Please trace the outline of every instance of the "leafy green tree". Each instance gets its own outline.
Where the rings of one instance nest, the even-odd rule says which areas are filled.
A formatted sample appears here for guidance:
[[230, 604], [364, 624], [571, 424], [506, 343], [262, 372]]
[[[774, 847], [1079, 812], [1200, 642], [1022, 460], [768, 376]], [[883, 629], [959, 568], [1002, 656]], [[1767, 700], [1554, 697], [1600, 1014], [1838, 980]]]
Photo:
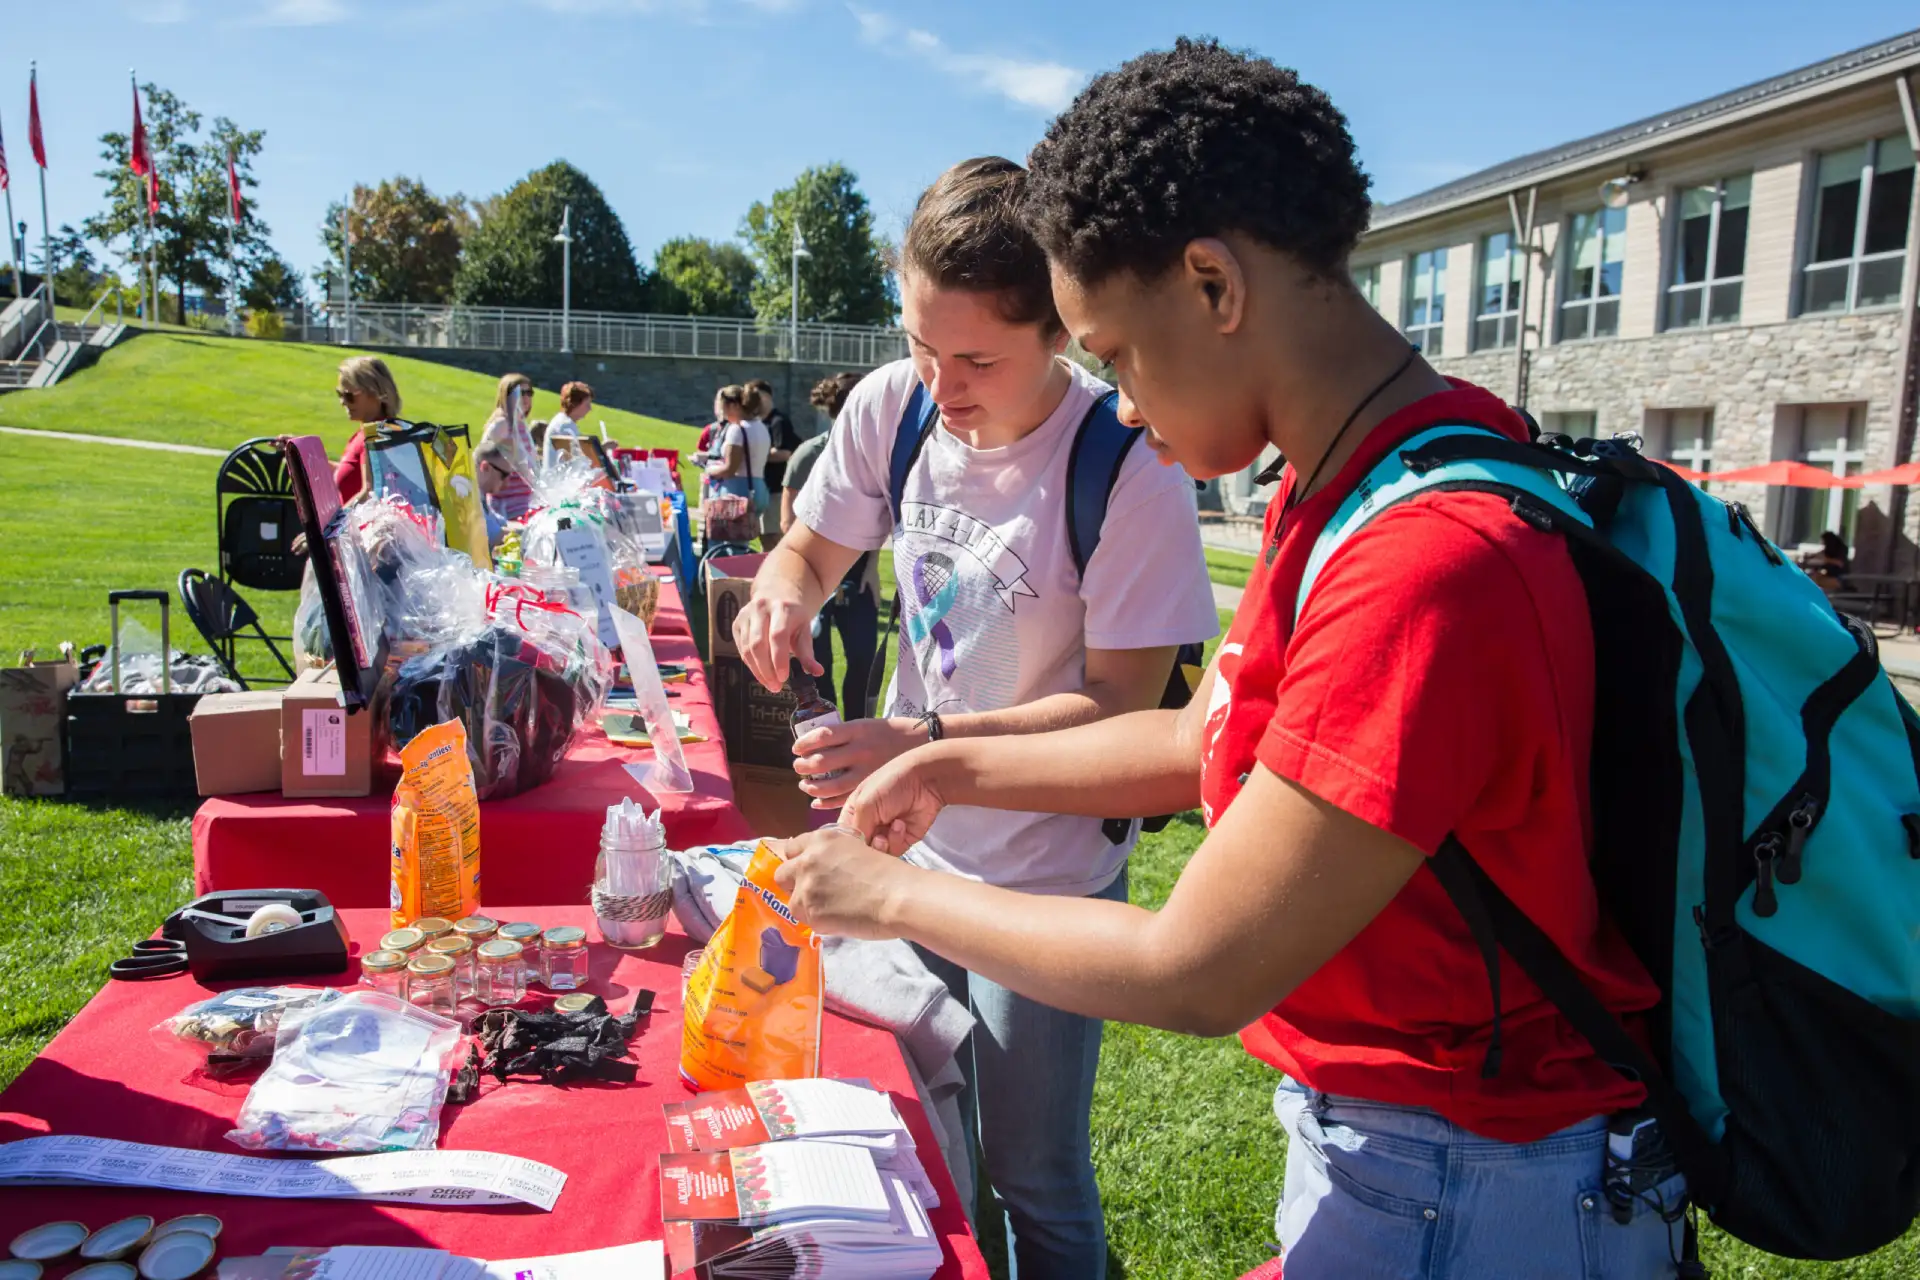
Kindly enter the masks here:
[[554, 240], [566, 208], [571, 205], [571, 305], [582, 310], [643, 311], [646, 305], [645, 284], [623, 225], [595, 184], [583, 173], [562, 159], [528, 175], [500, 196], [481, 204], [487, 212], [467, 239], [453, 291], [454, 301], [471, 305], [558, 308], [562, 299], [563, 246]]
[[[64, 305], [90, 306], [104, 288], [112, 283], [111, 278], [99, 270], [99, 264], [87, 239], [70, 225], [64, 223], [51, 238], [51, 254], [57, 269], [54, 273], [54, 295]], [[41, 273], [47, 270], [46, 255], [37, 244], [31, 247], [29, 269]]]
[[859, 324], [889, 324], [894, 318], [898, 304], [874, 229], [872, 211], [853, 171], [838, 162], [804, 170], [792, 185], [751, 206], [741, 228], [759, 272], [751, 292], [755, 311], [764, 321], [786, 321], [790, 315], [791, 256], [795, 223], [809, 255], [799, 259], [799, 316], [805, 320]]
[[750, 318], [754, 314], [751, 294], [757, 273], [753, 261], [739, 245], [729, 242], [717, 242], [695, 237], [679, 237], [663, 243], [656, 252], [651, 279], [651, 309], [669, 314]]
[[[445, 303], [451, 296], [460, 261], [463, 228], [467, 222], [464, 196], [439, 197], [415, 179], [401, 176], [370, 186], [355, 185], [351, 196], [352, 208], [348, 218], [352, 236], [353, 293], [356, 299], [380, 302]], [[341, 262], [341, 226], [344, 203], [336, 201], [329, 207], [321, 226], [321, 240], [332, 263]], [[330, 277], [336, 268], [323, 268], [319, 274]]]
[[299, 274], [276, 253], [270, 252], [255, 264], [241, 295], [245, 306], [254, 311], [278, 311], [292, 308], [302, 301], [304, 292]]
[[[226, 117], [216, 117], [203, 135], [202, 116], [177, 95], [150, 83], [141, 86], [149, 144], [159, 176], [159, 211], [153, 215], [153, 239], [158, 276], [171, 284], [178, 320], [185, 322], [183, 295], [189, 285], [215, 297], [226, 290], [230, 269], [228, 257], [229, 233], [228, 155], [232, 153], [243, 193], [242, 218], [233, 231], [234, 257], [242, 280], [271, 252], [268, 227], [244, 198], [245, 190], [257, 185], [251, 165], [263, 148], [264, 130], [243, 130]], [[94, 175], [106, 183], [105, 209], [84, 223], [84, 232], [119, 255], [130, 276], [137, 279], [143, 271], [143, 248], [147, 241], [147, 182], [129, 169], [129, 135], [110, 131], [99, 138], [105, 167]]]

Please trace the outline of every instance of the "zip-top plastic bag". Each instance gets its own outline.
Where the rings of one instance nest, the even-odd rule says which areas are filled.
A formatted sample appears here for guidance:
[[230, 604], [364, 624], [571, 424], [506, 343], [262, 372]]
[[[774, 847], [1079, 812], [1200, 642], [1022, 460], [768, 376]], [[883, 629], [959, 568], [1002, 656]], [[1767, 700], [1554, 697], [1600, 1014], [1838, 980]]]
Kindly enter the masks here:
[[686, 987], [681, 1074], [686, 1083], [701, 1091], [738, 1088], [753, 1080], [803, 1078], [817, 1075], [824, 993], [822, 964], [817, 937], [794, 916], [774, 877], [782, 859], [763, 843], [757, 847], [731, 911], [707, 945]]
[[330, 1152], [372, 1152], [433, 1149], [437, 1142], [440, 1114], [464, 1036], [460, 1024], [382, 992], [363, 990], [280, 1019], [272, 1063], [251, 1089], [227, 1138], [246, 1149]]

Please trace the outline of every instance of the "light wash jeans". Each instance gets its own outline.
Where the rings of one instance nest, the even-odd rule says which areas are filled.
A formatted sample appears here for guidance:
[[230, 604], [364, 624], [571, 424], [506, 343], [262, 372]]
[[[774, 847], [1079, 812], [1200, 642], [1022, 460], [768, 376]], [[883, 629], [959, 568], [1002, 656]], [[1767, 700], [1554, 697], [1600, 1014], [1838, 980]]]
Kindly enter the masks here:
[[[964, 1121], [975, 1130], [997, 1203], [1006, 1212], [1010, 1280], [1104, 1280], [1107, 1250], [1100, 1197], [1091, 1160], [1090, 1111], [1103, 1022], [1063, 1012], [1021, 996], [916, 946], [932, 972], [973, 1012], [978, 1022], [960, 1057], [967, 1084], [960, 1103]], [[1126, 902], [1125, 868], [1111, 885], [1091, 897]]]
[[1289, 1137], [1284, 1192], [1276, 1216], [1286, 1280], [1402, 1280], [1498, 1280], [1541, 1277], [1593, 1280], [1640, 1280], [1674, 1276], [1685, 1229], [1676, 1212], [1670, 1224], [1651, 1199], [1675, 1211], [1684, 1203], [1685, 1180], [1676, 1173], [1634, 1206], [1629, 1224], [1617, 1223], [1603, 1191], [1607, 1118], [1585, 1120], [1533, 1143], [1510, 1144], [1474, 1135], [1430, 1111], [1317, 1093], [1287, 1078], [1276, 1091], [1275, 1110]]

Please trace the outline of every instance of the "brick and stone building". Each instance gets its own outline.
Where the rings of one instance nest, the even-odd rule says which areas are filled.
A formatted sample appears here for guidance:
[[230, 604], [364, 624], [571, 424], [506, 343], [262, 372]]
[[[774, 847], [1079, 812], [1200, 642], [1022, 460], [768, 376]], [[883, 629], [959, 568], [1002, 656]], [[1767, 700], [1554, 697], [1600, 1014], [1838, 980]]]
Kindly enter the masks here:
[[[1920, 226], [1914, 155], [1920, 147], [1920, 30], [1589, 138], [1518, 158], [1379, 208], [1351, 263], [1356, 284], [1444, 373], [1478, 382], [1528, 408], [1545, 427], [1582, 435], [1639, 434], [1648, 453], [1706, 472], [1793, 458], [1851, 475], [1914, 460], [1916, 263]], [[1861, 568], [1914, 565], [1920, 504], [1885, 486], [1830, 491], [1727, 486], [1783, 545], [1805, 544], [1830, 528], [1848, 538]], [[1221, 486], [1228, 507], [1259, 503], [1248, 473]]]

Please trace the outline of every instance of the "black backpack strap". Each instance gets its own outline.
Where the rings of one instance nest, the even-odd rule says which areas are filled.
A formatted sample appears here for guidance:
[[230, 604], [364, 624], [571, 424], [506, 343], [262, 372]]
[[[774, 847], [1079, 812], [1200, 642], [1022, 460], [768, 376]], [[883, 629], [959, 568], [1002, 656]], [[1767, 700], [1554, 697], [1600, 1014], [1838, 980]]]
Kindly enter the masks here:
[[1466, 922], [1486, 968], [1492, 1004], [1489, 1045], [1484, 1056], [1480, 1075], [1484, 1079], [1495, 1078], [1500, 1071], [1503, 1057], [1502, 1007], [1499, 962], [1499, 943], [1490, 914], [1472, 876], [1474, 865], [1462, 846], [1450, 836], [1428, 863]]
[[[1591, 991], [1558, 947], [1492, 880], [1454, 836], [1449, 836], [1429, 863], [1486, 954], [1482, 930], [1491, 934], [1612, 1070], [1645, 1086], [1649, 1103], [1688, 1178], [1692, 1199], [1710, 1212], [1721, 1202], [1728, 1179], [1724, 1153], [1707, 1135], [1672, 1082], [1648, 1053]], [[1498, 1015], [1496, 1010], [1494, 1046], [1498, 1045]], [[1494, 972], [1496, 957], [1488, 963]]]
[[1113, 489], [1116, 485], [1126, 457], [1141, 432], [1120, 422], [1117, 412], [1118, 391], [1109, 391], [1090, 406], [1078, 427], [1069, 456], [1066, 481], [1068, 545], [1077, 571], [1082, 578], [1099, 544]]

